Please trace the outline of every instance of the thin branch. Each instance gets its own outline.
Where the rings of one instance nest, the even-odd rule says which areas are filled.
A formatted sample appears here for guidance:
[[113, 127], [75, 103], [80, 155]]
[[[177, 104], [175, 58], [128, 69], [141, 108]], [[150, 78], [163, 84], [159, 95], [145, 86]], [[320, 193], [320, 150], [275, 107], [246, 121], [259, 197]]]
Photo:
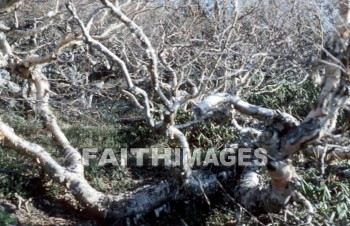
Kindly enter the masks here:
[[133, 21], [126, 16], [117, 5], [113, 5], [110, 1], [106, 0], [101, 0], [101, 2], [111, 9], [114, 14], [115, 15], [129, 28], [130, 32], [134, 34], [139, 40], [144, 48], [146, 48], [146, 52], [149, 60], [148, 71], [149, 71], [154, 90], [162, 100], [164, 105], [170, 110], [172, 111], [172, 105], [170, 101], [166, 97], [162, 91], [159, 83], [158, 66], [158, 62], [156, 53], [148, 37], [144, 33], [140, 27]]
[[98, 50], [105, 55], [111, 59], [115, 62], [119, 64], [122, 70], [123, 75], [128, 87], [129, 91], [141, 95], [143, 98], [143, 104], [145, 108], [146, 119], [148, 123], [151, 127], [154, 127], [155, 125], [150, 109], [150, 107], [148, 95], [144, 90], [134, 85], [126, 65], [125, 62], [108, 49], [108, 48], [98, 41], [92, 38], [85, 26], [76, 13], [76, 9], [72, 3], [70, 3], [66, 5], [68, 9], [79, 23], [79, 24], [83, 31], [83, 33], [85, 37], [85, 41], [91, 45], [94, 48]]

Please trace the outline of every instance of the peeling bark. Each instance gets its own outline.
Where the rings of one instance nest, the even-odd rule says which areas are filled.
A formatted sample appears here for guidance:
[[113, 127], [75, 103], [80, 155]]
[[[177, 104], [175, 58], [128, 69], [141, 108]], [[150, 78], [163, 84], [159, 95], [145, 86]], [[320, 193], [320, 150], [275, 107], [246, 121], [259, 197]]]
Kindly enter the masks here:
[[[157, 52], [150, 40], [143, 31], [118, 5], [106, 0], [100, 0], [106, 7], [94, 13], [86, 26], [79, 17], [72, 3], [66, 5], [82, 29], [82, 33], [70, 35], [60, 41], [51, 53], [41, 56], [28, 53], [24, 59], [19, 58], [6, 39], [6, 34], [17, 36], [34, 35], [43, 31], [51, 24], [50, 18], [57, 15], [57, 6], [55, 13], [46, 15], [49, 22], [38, 28], [26, 30], [13, 30], [4, 25], [0, 25], [0, 67], [7, 67], [35, 85], [36, 91], [37, 110], [46, 129], [51, 133], [61, 149], [62, 156], [66, 161], [64, 166], [59, 164], [41, 147], [25, 140], [16, 135], [11, 128], [0, 121], [0, 140], [8, 147], [34, 160], [57, 182], [63, 185], [86, 207], [103, 220], [112, 221], [118, 218], [142, 214], [146, 213], [168, 201], [186, 199], [190, 197], [207, 199], [207, 195], [216, 193], [218, 186], [215, 175], [202, 171], [192, 171], [189, 165], [189, 145], [184, 134], [180, 129], [201, 122], [211, 111], [215, 111], [224, 105], [232, 105], [235, 111], [257, 119], [265, 123], [265, 127], [261, 132], [253, 128], [248, 129], [241, 126], [233, 119], [236, 128], [242, 131], [248, 131], [252, 134], [251, 141], [268, 151], [267, 156], [269, 160], [267, 164], [268, 175], [271, 180], [266, 184], [258, 166], [250, 165], [243, 170], [236, 192], [237, 199], [248, 209], [262, 209], [267, 212], [278, 212], [286, 206], [292, 197], [304, 205], [309, 213], [313, 213], [312, 205], [296, 191], [296, 182], [298, 178], [293, 168], [286, 160], [298, 151], [303, 151], [307, 146], [325, 142], [325, 137], [334, 131], [340, 109], [350, 103], [348, 48], [349, 28], [349, 1], [342, 1], [339, 5], [340, 18], [337, 23], [337, 32], [331, 35], [325, 47], [326, 59], [319, 60], [326, 66], [326, 75], [319, 98], [306, 118], [301, 122], [287, 113], [254, 105], [242, 100], [238, 96], [227, 93], [214, 93], [223, 87], [215, 87], [216, 91], [198, 104], [194, 111], [197, 120], [181, 125], [175, 125], [176, 111], [186, 102], [203, 94], [206, 84], [203, 77], [208, 74], [208, 80], [214, 79], [214, 73], [224, 57], [229, 46], [226, 45], [232, 34], [234, 25], [228, 27], [221, 35], [226, 36], [220, 42], [219, 52], [213, 67], [203, 69], [203, 74], [198, 85], [189, 80], [194, 91], [189, 96], [187, 92], [181, 97], [178, 91], [185, 74], [178, 76], [171, 66], [160, 53], [160, 62], [170, 74], [172, 85], [163, 83], [163, 78], [159, 73]], [[146, 120], [152, 129], [166, 134], [177, 142], [178, 146], [184, 149], [184, 178], [176, 178], [180, 175], [175, 175], [173, 179], [115, 196], [102, 193], [91, 187], [85, 178], [80, 154], [70, 143], [58, 125], [55, 117], [49, 106], [50, 89], [48, 79], [41, 73], [41, 66], [56, 59], [63, 47], [73, 43], [80, 43], [83, 38], [85, 42], [119, 65], [128, 89], [125, 93], [135, 104], [140, 109], [144, 111]], [[146, 53], [147, 72], [152, 84], [151, 88], [160, 103], [153, 104], [152, 93], [135, 85], [131, 74], [128, 70], [128, 59], [124, 61], [99, 41], [108, 37], [110, 33], [123, 26], [130, 31]], [[100, 35], [90, 35], [90, 29], [98, 13], [108, 9], [122, 23], [110, 27]], [[314, 151], [330, 161], [337, 159], [349, 159], [349, 149], [345, 147], [334, 147], [328, 150], [313, 149]], [[246, 73], [234, 88], [240, 92], [244, 86], [250, 85], [251, 73]], [[199, 58], [199, 53], [180, 66], [182, 72], [183, 67]], [[156, 111], [161, 114], [161, 122], [156, 122], [154, 115]], [[0, 5], [1, 9], [19, 1], [10, 1], [5, 4]], [[239, 79], [233, 76], [226, 77], [227, 70], [224, 78]], [[153, 107], [158, 104], [162, 106], [158, 110]], [[259, 63], [264, 64], [266, 57]], [[177, 44], [184, 48], [186, 44]], [[225, 86], [222, 92], [227, 92]], [[237, 22], [237, 13], [234, 24]]]
[[264, 121], [275, 126], [279, 126], [276, 124], [281, 123], [282, 129], [286, 129], [283, 127], [287, 127], [293, 128], [299, 124], [298, 120], [292, 116], [286, 113], [276, 111], [262, 107], [250, 104], [242, 100], [238, 96], [233, 96], [227, 93], [217, 93], [206, 98], [198, 104], [194, 110], [194, 114], [198, 117], [202, 117], [209, 112], [215, 110], [221, 105], [227, 103], [232, 104], [236, 110], [246, 115], [251, 116], [259, 120]]
[[56, 162], [43, 148], [36, 144], [27, 141], [17, 136], [9, 126], [0, 121], [0, 139], [6, 147], [10, 148], [16, 151], [20, 154], [31, 158], [38, 163], [53, 180], [67, 188], [81, 204], [91, 211], [94, 216], [108, 222], [114, 221], [119, 218], [145, 214], [162, 205], [163, 203], [174, 200], [183, 200], [189, 197], [196, 198], [203, 198], [204, 195], [210, 195], [215, 194], [218, 190], [218, 186], [216, 176], [206, 171], [195, 171], [187, 178], [185, 183], [181, 180], [177, 180], [163, 181], [156, 185], [142, 187], [134, 191], [116, 195], [104, 194], [94, 189], [84, 177], [79, 173], [74, 172]]
[[[335, 56], [328, 55], [331, 60], [331, 64], [326, 64], [326, 77], [322, 86], [322, 90], [317, 102], [303, 122], [299, 124], [293, 117], [285, 114], [279, 114], [275, 111], [249, 104], [232, 95], [223, 93], [215, 94], [208, 97], [198, 104], [194, 112], [197, 117], [201, 117], [211, 111], [217, 110], [220, 105], [227, 103], [233, 105], [235, 109], [241, 113], [258, 119], [266, 123], [266, 129], [257, 136], [257, 140], [258, 146], [265, 148], [268, 152], [269, 161], [267, 167], [271, 181], [268, 187], [262, 188], [263, 185], [261, 181], [256, 167], [249, 166], [243, 171], [239, 186], [239, 198], [242, 204], [249, 209], [253, 209], [256, 207], [262, 207], [268, 212], [277, 212], [285, 207], [293, 195], [299, 199], [307, 208], [311, 214], [313, 210], [307, 202], [297, 195], [294, 184], [297, 177], [292, 166], [283, 161], [298, 151], [302, 150], [320, 140], [335, 129], [336, 122], [339, 110], [343, 107], [349, 104], [350, 99], [349, 82], [347, 73], [348, 69], [348, 61], [349, 15], [349, 2], [339, 4], [340, 10], [340, 16], [337, 26], [338, 31], [330, 38], [327, 45], [333, 48], [329, 50]], [[348, 151], [336, 149], [330, 152], [328, 158], [332, 159], [337, 154], [343, 158], [348, 158]]]
[[53, 138], [61, 148], [62, 156], [64, 157], [66, 165], [70, 171], [83, 175], [84, 173], [84, 168], [82, 162], [82, 158], [79, 152], [72, 146], [59, 126], [58, 126], [56, 118], [49, 108], [49, 94], [51, 93], [48, 80], [41, 72], [41, 67], [38, 66], [30, 70], [31, 75], [30, 79], [35, 85], [37, 93], [37, 98], [36, 98], [38, 110], [41, 119], [44, 126], [53, 136]]

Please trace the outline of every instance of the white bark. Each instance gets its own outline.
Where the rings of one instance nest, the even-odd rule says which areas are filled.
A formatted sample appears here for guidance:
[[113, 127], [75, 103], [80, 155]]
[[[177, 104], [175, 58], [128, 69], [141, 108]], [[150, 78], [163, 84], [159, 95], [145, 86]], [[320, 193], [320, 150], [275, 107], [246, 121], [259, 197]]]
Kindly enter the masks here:
[[[53, 53], [43, 56], [30, 55], [25, 59], [16, 58], [6, 39], [5, 32], [12, 32], [5, 26], [0, 26], [0, 67], [7, 67], [10, 58], [16, 59], [11, 69], [35, 84], [37, 96], [37, 109], [45, 127], [52, 133], [54, 138], [61, 148], [62, 155], [66, 160], [66, 166], [60, 165], [41, 147], [17, 136], [10, 127], [0, 121], [0, 138], [6, 146], [15, 150], [19, 153], [35, 160], [42, 166], [51, 178], [67, 187], [80, 202], [105, 220], [145, 213], [167, 201], [184, 199], [188, 195], [205, 197], [209, 194], [217, 192], [217, 184], [215, 176], [201, 171], [193, 172], [189, 165], [189, 145], [184, 134], [178, 129], [184, 127], [175, 125], [174, 119], [181, 100], [175, 91], [179, 88], [178, 76], [165, 59], [161, 59], [161, 63], [171, 74], [174, 86], [163, 85], [159, 78], [158, 69], [158, 60], [156, 52], [149, 39], [138, 25], [123, 12], [118, 4], [114, 4], [107, 0], [101, 0], [123, 25], [108, 28], [101, 36], [90, 36], [89, 31], [95, 17], [91, 18], [86, 27], [80, 20], [72, 4], [68, 4], [68, 8], [79, 23], [84, 33], [76, 36], [68, 36], [59, 43]], [[156, 130], [167, 133], [184, 151], [184, 170], [186, 174], [185, 182], [175, 180], [163, 181], [156, 185], [142, 188], [136, 191], [115, 196], [104, 194], [91, 187], [84, 177], [80, 154], [69, 142], [57, 124], [56, 119], [49, 107], [49, 94], [51, 94], [47, 78], [41, 73], [39, 65], [55, 60], [61, 49], [66, 45], [82, 39], [83, 35], [88, 44], [119, 64], [128, 87], [126, 93], [140, 109], [144, 110], [148, 124]], [[261, 133], [257, 130], [255, 138], [259, 146], [267, 149], [269, 160], [267, 167], [272, 182], [267, 188], [256, 166], [249, 166], [243, 171], [237, 192], [241, 203], [249, 209], [260, 207], [269, 212], [277, 212], [288, 204], [289, 199], [293, 196], [305, 205], [311, 214], [312, 206], [295, 191], [294, 183], [297, 177], [292, 166], [282, 161], [316, 141], [320, 141], [327, 134], [334, 130], [339, 110], [345, 105], [349, 104], [349, 90], [347, 53], [349, 30], [348, 26], [349, 18], [349, 1], [342, 1], [339, 12], [341, 17], [337, 24], [338, 31], [330, 39], [329, 44], [333, 49], [327, 52], [330, 62], [322, 60], [326, 67], [327, 76], [324, 81], [319, 99], [317, 103], [302, 123], [289, 114], [250, 104], [233, 95], [226, 93], [217, 93], [208, 97], [198, 104], [194, 112], [198, 119], [192, 123], [188, 123], [182, 126], [189, 126], [201, 120], [210, 112], [225, 104], [232, 105], [236, 111], [265, 122], [267, 126]], [[125, 62], [104, 45], [97, 40], [106, 38], [109, 33], [122, 26], [126, 27], [136, 38], [141, 44], [147, 55], [147, 62], [149, 77], [152, 82], [152, 88], [161, 100], [162, 106], [168, 110], [163, 112], [164, 120], [158, 124], [154, 121], [152, 105], [147, 92], [134, 84]], [[209, 74], [209, 79], [214, 79], [214, 72], [228, 46], [226, 46], [234, 26], [230, 26], [230, 33], [223, 40], [223, 47], [214, 67]], [[345, 148], [336, 148], [328, 155], [330, 160], [337, 158], [349, 158], [349, 150]], [[12, 31], [13, 35], [25, 36], [35, 34], [47, 28], [47, 24], [39, 28], [23, 31]], [[241, 85], [247, 85], [251, 74], [247, 73], [241, 80]], [[204, 76], [199, 86], [201, 92], [205, 87]], [[169, 98], [162, 91], [174, 91]], [[10, 1], [0, 7], [6, 7], [16, 1]], [[188, 98], [197, 97], [199, 93], [195, 92]], [[244, 129], [236, 123], [237, 128]], [[54, 15], [50, 14], [48, 18]]]
[[[101, 193], [90, 186], [89, 182], [79, 173], [74, 172], [56, 162], [43, 148], [38, 145], [29, 142], [17, 136], [9, 126], [0, 121], [0, 139], [6, 147], [10, 148], [16, 151], [20, 154], [31, 158], [38, 163], [53, 180], [66, 187], [75, 197], [79, 201], [87, 208], [91, 210], [93, 215], [105, 221], [114, 221], [119, 218], [133, 216], [147, 213], [160, 206], [167, 201], [187, 199], [187, 195], [191, 195], [193, 198], [197, 197], [201, 198], [205, 195], [210, 195], [216, 193], [218, 189], [216, 176], [207, 171], [195, 171], [187, 179], [185, 183], [172, 179], [168, 181], [163, 181], [155, 185], [142, 187], [135, 191], [117, 195], [115, 196]], [[187, 189], [180, 189], [183, 185]]]
[[227, 93], [216, 93], [206, 98], [196, 106], [194, 110], [194, 114], [198, 117], [202, 117], [209, 112], [217, 109], [220, 105], [225, 104], [232, 104], [236, 110], [243, 114], [253, 117], [266, 122], [269, 124], [274, 124], [282, 123], [282, 126], [286, 126], [293, 127], [297, 126], [299, 124], [298, 120], [289, 114], [276, 111], [262, 107], [250, 104], [242, 100], [238, 96], [233, 96]]
[[59, 126], [58, 126], [56, 118], [49, 108], [49, 95], [51, 92], [49, 86], [48, 80], [41, 72], [41, 67], [37, 66], [30, 70], [31, 75], [30, 79], [35, 85], [37, 93], [37, 97], [36, 99], [38, 107], [38, 112], [45, 128], [52, 134], [54, 139], [60, 147], [62, 154], [69, 169], [73, 172], [83, 175], [84, 169], [81, 160], [82, 159], [80, 153], [72, 146]]

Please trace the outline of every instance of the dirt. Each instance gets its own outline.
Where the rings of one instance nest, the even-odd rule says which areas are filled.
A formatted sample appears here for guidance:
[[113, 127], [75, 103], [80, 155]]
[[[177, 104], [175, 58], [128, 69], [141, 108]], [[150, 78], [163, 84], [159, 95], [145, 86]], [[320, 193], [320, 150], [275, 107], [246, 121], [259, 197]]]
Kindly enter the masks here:
[[4, 199], [0, 199], [0, 209], [4, 210], [7, 213], [18, 218], [19, 224], [17, 225], [34, 226], [61, 225], [69, 226], [72, 225], [82, 225], [87, 226], [98, 225], [98, 223], [86, 218], [83, 212], [79, 212], [79, 210], [74, 209], [74, 207], [70, 206], [64, 201], [59, 198], [56, 200], [51, 200], [44, 198], [40, 199], [36, 198], [26, 199], [22, 200], [20, 205], [20, 197], [12, 200]]

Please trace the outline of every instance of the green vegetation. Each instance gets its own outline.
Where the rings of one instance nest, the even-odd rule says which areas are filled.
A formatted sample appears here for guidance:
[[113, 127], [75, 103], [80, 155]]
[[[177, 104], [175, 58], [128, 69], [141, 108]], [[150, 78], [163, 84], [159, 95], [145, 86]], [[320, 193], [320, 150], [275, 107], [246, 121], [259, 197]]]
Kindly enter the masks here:
[[13, 225], [17, 225], [18, 223], [18, 219], [15, 217], [5, 213], [6, 212], [4, 212], [0, 210], [0, 225], [8, 226]]
[[[350, 185], [349, 181], [343, 180], [335, 175], [329, 174], [327, 176], [323, 176], [317, 175], [320, 173], [308, 168], [308, 173], [303, 174], [304, 179], [301, 184], [301, 189], [304, 194], [306, 198], [314, 204], [316, 208], [316, 213], [326, 222], [331, 223], [329, 224], [346, 225], [350, 220], [350, 211], [349, 213], [350, 205]], [[346, 165], [350, 168], [350, 162]]]
[[[52, 56], [52, 62], [46, 62], [42, 72], [50, 82], [50, 106], [58, 119], [58, 123], [72, 145], [80, 151], [86, 148], [98, 148], [96, 163], [105, 148], [111, 148], [120, 160], [120, 148], [177, 147], [176, 143], [168, 138], [173, 134], [159, 134], [148, 126], [143, 117], [147, 105], [151, 108], [150, 114], [159, 121], [176, 107], [177, 101], [199, 91], [198, 97], [202, 98], [213, 93], [226, 92], [234, 95], [241, 89], [239, 96], [249, 103], [289, 113], [300, 120], [307, 115], [320, 93], [320, 89], [311, 78], [309, 70], [314, 60], [318, 58], [325, 39], [322, 26], [313, 12], [316, 8], [305, 8], [312, 5], [305, 1], [295, 2], [289, 12], [283, 12], [281, 7], [258, 5], [254, 10], [232, 14], [222, 13], [216, 5], [212, 15], [194, 1], [188, 1], [188, 5], [171, 5], [173, 1], [167, 1], [169, 6], [152, 5], [152, 1], [129, 2], [121, 11], [138, 24], [149, 38], [159, 59], [158, 71], [160, 87], [168, 101], [176, 100], [173, 108], [166, 108], [157, 94], [152, 77], [154, 69], [149, 58], [152, 52], [144, 43], [144, 37], [140, 40], [134, 39], [136, 26], [125, 27], [109, 32], [110, 39], [98, 39], [109, 49], [124, 61], [134, 85], [128, 87], [123, 79], [122, 66], [95, 50], [93, 46], [83, 45], [78, 24], [60, 1], [59, 15], [50, 16], [54, 11], [56, 1], [45, 1], [44, 5], [29, 4], [19, 7], [16, 22], [12, 13], [0, 13], [1, 21], [12, 29], [0, 31], [5, 38], [0, 40], [3, 44], [7, 40], [14, 56], [2, 70], [11, 72], [11, 81], [24, 89], [16, 92], [1, 84], [7, 82], [0, 77], [0, 119], [12, 126], [16, 133], [27, 140], [41, 146], [63, 166], [65, 156], [59, 155], [61, 147], [57, 146], [48, 132], [44, 129], [35, 105], [34, 90], [24, 90], [25, 84], [36, 80], [29, 75], [35, 64], [21, 65], [17, 63], [34, 56]], [[42, 223], [52, 215], [61, 217], [66, 220], [62, 225], [84, 225], [83, 216], [90, 216], [68, 190], [50, 179], [37, 164], [38, 159], [28, 159], [0, 145], [0, 199], [12, 204], [13, 208], [0, 206], [0, 226], [22, 224], [29, 217], [38, 217], [30, 211], [43, 211]], [[262, 214], [256, 218], [232, 198], [242, 168], [236, 166], [229, 169], [234, 175], [214, 197], [193, 200], [187, 197], [186, 186], [182, 186], [187, 201], [179, 203], [170, 201], [171, 211], [155, 219], [153, 213], [141, 217], [137, 223], [145, 225], [247, 225], [298, 225], [308, 217], [301, 204], [291, 203], [284, 213]], [[320, 175], [318, 160], [312, 158], [302, 161], [302, 149], [300, 155], [293, 156], [293, 165], [302, 178], [299, 190], [312, 203], [316, 212], [312, 222], [316, 225], [347, 225], [350, 221], [350, 182], [330, 173]], [[113, 194], [125, 193], [146, 186], [158, 184], [164, 180], [178, 180], [180, 169], [161, 166], [150, 168], [148, 162], [142, 167], [135, 167], [135, 157], [128, 155], [130, 164], [124, 168], [111, 164], [101, 166], [94, 164], [85, 167], [85, 177], [93, 187], [102, 192]], [[196, 125], [181, 130], [185, 135], [191, 148], [201, 148], [203, 157], [209, 148], [220, 150], [242, 138], [226, 112], [213, 112], [213, 116]], [[107, 12], [95, 11], [102, 6], [99, 1], [76, 1], [79, 16], [85, 24], [89, 13], [96, 12], [95, 19], [91, 21], [90, 33], [93, 37], [97, 37], [118, 20]], [[237, 112], [235, 116], [239, 125], [261, 129], [266, 125]], [[195, 119], [192, 113], [179, 111], [174, 120], [177, 126]], [[18, 38], [14, 30], [38, 28], [38, 34]], [[75, 43], [56, 51], [63, 38], [76, 38]], [[135, 87], [144, 89], [148, 98], [121, 92], [127, 90], [133, 93]], [[343, 108], [337, 123], [349, 126]], [[188, 104], [191, 109], [197, 100], [194, 96]], [[18, 205], [24, 200], [30, 204], [29, 208]], [[0, 59], [7, 52], [0, 45]], [[176, 82], [179, 86], [178, 95], [173, 93]], [[96, 84], [102, 80], [105, 87], [96, 88]], [[208, 169], [215, 173], [219, 168], [210, 166]], [[344, 167], [350, 167], [350, 161], [343, 161]], [[268, 178], [266, 171], [262, 176], [267, 182]], [[322, 75], [323, 68], [319, 65], [318, 69]], [[49, 68], [56, 70], [49, 73]], [[135, 219], [125, 219], [130, 222]]]
[[[124, 147], [146, 147], [157, 146], [161, 147], [172, 146], [171, 142], [151, 131], [143, 121], [137, 121], [125, 124], [113, 122], [107, 126], [89, 126], [82, 123], [71, 123], [61, 122], [64, 131], [68, 138], [75, 147], [96, 147], [100, 150], [107, 148], [114, 148], [118, 150]], [[348, 209], [350, 208], [349, 181], [342, 181], [334, 175], [320, 176], [315, 163], [307, 170], [301, 172], [304, 180], [301, 186], [302, 193], [313, 203], [316, 208], [317, 221], [341, 224], [349, 221], [350, 217]], [[86, 177], [98, 190], [116, 194], [137, 188], [144, 183], [149, 183], [155, 175], [164, 175], [168, 173], [160, 166], [158, 170], [154, 168], [150, 170], [146, 168], [122, 168], [112, 165], [100, 166], [94, 164], [86, 167]], [[2, 178], [0, 182], [0, 197], [13, 198], [15, 193], [27, 198], [31, 197], [36, 193], [37, 187], [30, 185], [40, 177], [40, 170], [28, 160], [17, 155], [12, 151], [1, 149], [1, 156], [3, 160], [0, 164], [0, 168], [9, 172], [0, 174]], [[253, 95], [248, 99], [256, 104], [262, 105], [267, 107], [281, 109], [290, 108], [294, 115], [304, 116], [310, 105], [315, 99], [319, 91], [311, 82], [307, 81], [300, 86], [292, 85], [282, 86], [278, 91], [278, 98], [273, 98], [275, 94], [266, 93], [266, 94]], [[187, 129], [185, 134], [192, 147], [202, 147], [204, 151], [209, 148], [222, 149], [226, 144], [237, 140], [238, 134], [230, 125], [227, 119], [214, 117], [214, 120], [209, 120]], [[51, 137], [48, 137], [38, 119], [32, 118], [25, 120], [17, 115], [7, 115], [2, 117], [14, 127], [16, 132], [41, 145], [57, 157], [57, 151], [51, 143]], [[240, 216], [239, 222], [250, 219], [248, 214], [243, 210], [236, 207], [232, 209], [214, 204], [212, 210], [199, 211], [207, 225], [230, 225], [238, 222], [236, 217]], [[43, 190], [48, 195], [54, 197], [65, 192], [55, 184], [51, 185], [54, 189], [47, 189], [44, 184], [50, 181], [45, 176]], [[0, 223], [7, 225], [16, 224], [17, 219], [0, 211]], [[189, 116], [185, 114], [180, 114], [176, 123], [180, 124], [189, 120]], [[303, 168], [305, 164], [297, 161], [294, 166]], [[274, 220], [283, 223], [277, 215], [270, 215]], [[263, 216], [257, 220], [264, 221], [265, 217]], [[183, 215], [184, 219], [189, 221], [188, 216]]]
[[[315, 85], [312, 80], [307, 79], [304, 83], [300, 84], [296, 83], [289, 83], [280, 85], [278, 84], [274, 86], [267, 88], [266, 93], [258, 94], [251, 94], [247, 99], [250, 103], [263, 106], [272, 109], [279, 109], [287, 112], [295, 116], [305, 117], [310, 110], [312, 105], [317, 99], [320, 92], [320, 88]], [[271, 91], [278, 86], [279, 88], [275, 91]]]

